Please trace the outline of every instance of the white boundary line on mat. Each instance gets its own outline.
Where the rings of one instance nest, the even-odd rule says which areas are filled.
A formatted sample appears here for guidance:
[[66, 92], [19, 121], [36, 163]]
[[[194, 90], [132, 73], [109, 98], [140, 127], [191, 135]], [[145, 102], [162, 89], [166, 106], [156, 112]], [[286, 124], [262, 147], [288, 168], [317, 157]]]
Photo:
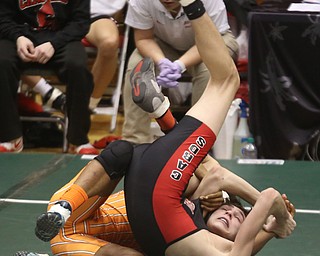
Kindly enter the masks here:
[[[13, 203], [30, 204], [48, 204], [49, 202], [50, 201], [44, 200], [35, 200], [19, 199], [1, 198], [0, 197], [0, 202]], [[320, 214], [320, 210], [316, 210], [302, 209], [296, 209], [297, 214], [298, 213], [315, 214]]]
[[34, 200], [18, 199], [2, 198], [0, 198], [0, 202], [14, 203], [29, 204], [48, 204], [49, 202], [50, 201], [44, 200]]

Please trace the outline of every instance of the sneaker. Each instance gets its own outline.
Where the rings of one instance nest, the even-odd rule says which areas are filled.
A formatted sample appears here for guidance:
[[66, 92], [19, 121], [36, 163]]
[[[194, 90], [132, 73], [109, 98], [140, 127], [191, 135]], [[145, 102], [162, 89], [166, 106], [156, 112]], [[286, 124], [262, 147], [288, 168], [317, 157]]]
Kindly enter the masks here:
[[10, 152], [17, 153], [21, 152], [23, 149], [23, 139], [24, 138], [20, 137], [17, 139], [13, 140], [9, 142], [0, 143], [0, 153]]
[[154, 70], [154, 65], [153, 61], [149, 58], [145, 58], [140, 61], [130, 74], [130, 80], [132, 88], [132, 98], [135, 103], [142, 109], [147, 112], [151, 114], [153, 118], [157, 118], [163, 115], [169, 107], [169, 102], [167, 98], [163, 95], [159, 86], [156, 81]]
[[66, 110], [66, 95], [64, 94], [59, 90], [55, 88], [53, 88], [49, 90], [43, 98], [43, 104], [48, 107], [51, 108], [53, 108], [60, 111], [65, 114]]
[[14, 256], [50, 256], [47, 254], [43, 254], [31, 252], [25, 251], [20, 251], [16, 252]]
[[72, 153], [83, 155], [98, 155], [100, 153], [99, 150], [94, 147], [89, 143], [78, 146], [70, 146], [70, 148], [69, 152]]
[[72, 211], [71, 205], [66, 201], [59, 201], [51, 207], [49, 211], [40, 215], [37, 219], [35, 231], [36, 236], [43, 241], [48, 242], [58, 234], [60, 230], [64, 225], [70, 216]]
[[103, 149], [109, 144], [114, 141], [122, 139], [122, 137], [121, 136], [109, 135], [110, 136], [106, 136], [98, 140], [93, 143], [93, 146], [98, 149]]
[[65, 221], [61, 214], [56, 212], [46, 212], [48, 213], [44, 213], [39, 216], [36, 223], [35, 234], [39, 239], [45, 242], [47, 242], [54, 238], [59, 232], [60, 230], [63, 226], [65, 222]]

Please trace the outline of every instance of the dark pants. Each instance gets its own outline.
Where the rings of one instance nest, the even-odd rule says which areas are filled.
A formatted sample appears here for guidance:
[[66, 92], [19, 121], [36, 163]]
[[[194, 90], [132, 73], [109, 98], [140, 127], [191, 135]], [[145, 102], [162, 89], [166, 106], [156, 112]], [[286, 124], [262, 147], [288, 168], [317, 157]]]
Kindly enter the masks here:
[[93, 87], [93, 80], [91, 72], [87, 68], [87, 56], [84, 48], [80, 42], [70, 42], [61, 49], [57, 51], [47, 64], [31, 63], [26, 63], [21, 61], [17, 54], [16, 46], [14, 42], [7, 40], [0, 40], [0, 134], [0, 142], [6, 142], [22, 136], [21, 126], [17, 106], [17, 91], [19, 84], [21, 73], [25, 68], [35, 67], [39, 68], [49, 68], [55, 70], [57, 75], [61, 81], [67, 85], [66, 91], [67, 97], [67, 113], [69, 121], [68, 126], [68, 140], [71, 144], [78, 145], [84, 144], [88, 142], [88, 134], [90, 127], [90, 115], [88, 107], [90, 97]]

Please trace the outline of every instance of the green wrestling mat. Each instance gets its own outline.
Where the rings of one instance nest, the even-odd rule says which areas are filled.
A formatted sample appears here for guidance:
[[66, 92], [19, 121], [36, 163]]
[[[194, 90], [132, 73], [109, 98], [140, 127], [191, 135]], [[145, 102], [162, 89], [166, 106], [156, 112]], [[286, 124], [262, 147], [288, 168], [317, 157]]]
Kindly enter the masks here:
[[[26, 250], [50, 254], [50, 244], [41, 241], [34, 236], [35, 221], [38, 215], [46, 210], [46, 202], [55, 191], [75, 176], [78, 172], [89, 160], [76, 155], [62, 154], [21, 153], [19, 154], [0, 154], [0, 171], [1, 175], [0, 184], [0, 218], [1, 222], [0, 243], [1, 256], [10, 256], [19, 250]], [[295, 205], [297, 209], [296, 219], [297, 227], [292, 236], [286, 239], [274, 239], [257, 255], [268, 256], [274, 255], [289, 256], [319, 256], [318, 234], [320, 229], [320, 190], [318, 185], [320, 178], [320, 162], [287, 161], [282, 165], [237, 164], [235, 160], [225, 160], [220, 163], [248, 181], [260, 190], [269, 187], [273, 187], [286, 194]], [[11, 202], [3, 200], [8, 199], [16, 199]], [[117, 190], [121, 188], [121, 183]]]

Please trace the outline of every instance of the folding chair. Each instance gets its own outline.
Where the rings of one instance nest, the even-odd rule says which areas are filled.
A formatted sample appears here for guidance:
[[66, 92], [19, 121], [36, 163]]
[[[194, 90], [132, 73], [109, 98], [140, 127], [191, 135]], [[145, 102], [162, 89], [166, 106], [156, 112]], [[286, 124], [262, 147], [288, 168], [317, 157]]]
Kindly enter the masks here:
[[[125, 30], [120, 41], [119, 50], [119, 61], [117, 78], [117, 82], [112, 95], [112, 105], [109, 107], [105, 107], [97, 108], [97, 114], [111, 115], [111, 121], [109, 130], [112, 132], [115, 130], [120, 100], [124, 74], [127, 49], [130, 27], [125, 25]], [[63, 132], [63, 141], [62, 150], [64, 153], [68, 151], [68, 142], [66, 136], [67, 134], [68, 120], [67, 116], [61, 117], [54, 116], [50, 117], [24, 116], [19, 117], [22, 121], [39, 122], [52, 122], [61, 125]], [[40, 68], [32, 68], [24, 70], [23, 75], [38, 75], [47, 77], [50, 76], [56, 76], [55, 72], [52, 70], [39, 67]], [[85, 40], [82, 40], [87, 52], [90, 57], [95, 57], [96, 51], [95, 47]]]
[[[63, 134], [62, 152], [64, 153], [68, 152], [67, 127], [68, 127], [68, 118], [65, 114], [65, 116], [54, 116], [54, 115], [46, 117], [36, 116], [31, 116], [21, 115], [19, 120], [26, 122], [40, 122], [55, 123], [61, 127]], [[38, 67], [36, 68], [29, 68], [23, 71], [22, 75], [26, 75], [45, 76], [43, 77], [50, 76], [56, 76], [56, 74], [53, 70], [45, 68]]]

